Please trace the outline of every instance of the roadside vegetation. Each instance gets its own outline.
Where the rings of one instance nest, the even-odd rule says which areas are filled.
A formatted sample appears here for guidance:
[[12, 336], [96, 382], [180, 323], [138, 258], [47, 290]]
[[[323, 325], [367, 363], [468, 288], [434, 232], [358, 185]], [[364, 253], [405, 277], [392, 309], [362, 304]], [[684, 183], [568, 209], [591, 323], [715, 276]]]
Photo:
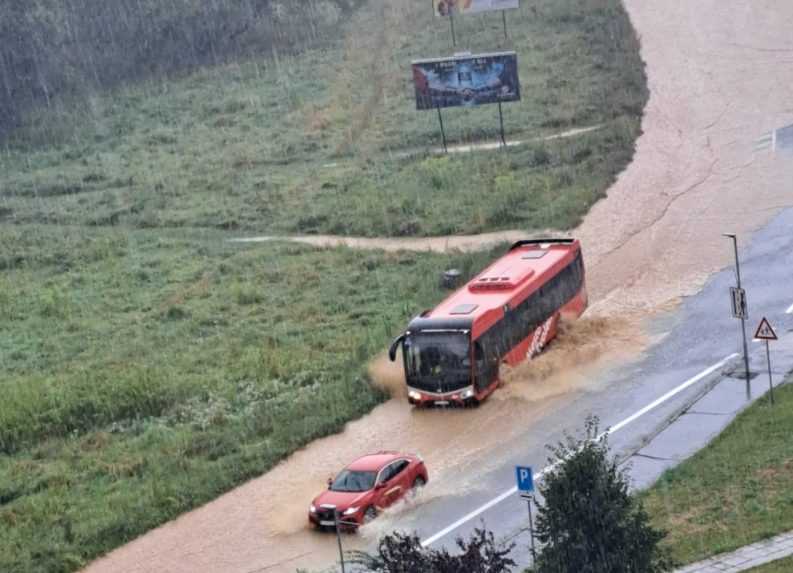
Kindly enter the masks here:
[[601, 435], [598, 418], [588, 417], [580, 436], [568, 435], [557, 445], [549, 447], [548, 472], [540, 484], [536, 535], [540, 550], [536, 561], [529, 571], [535, 573], [572, 573], [582, 571], [594, 573], [660, 573], [671, 570], [673, 564], [659, 544], [667, 534], [652, 525], [641, 499], [630, 493], [629, 471], [620, 469], [618, 459], [610, 453], [607, 435]]
[[[75, 571], [89, 560], [267, 470], [310, 440], [335, 432], [385, 398], [366, 379], [365, 367], [412, 314], [439, 301], [438, 272], [456, 266], [470, 277], [493, 255], [365, 253], [273, 243], [245, 247], [225, 240], [244, 233], [334, 233], [364, 235], [432, 235], [511, 228], [572, 228], [630, 160], [647, 94], [638, 43], [619, 0], [533, 0], [508, 13], [509, 39], [504, 39], [497, 13], [457, 19], [458, 51], [518, 51], [524, 101], [503, 107], [508, 138], [529, 142], [506, 150], [437, 156], [428, 150], [440, 144], [435, 115], [414, 110], [409, 60], [452, 53], [446, 20], [432, 20], [427, 0], [399, 2], [308, 1], [305, 13], [282, 2], [251, 0], [235, 4], [191, 2], [58, 3], [37, 2], [36, 18], [24, 2], [0, 8], [0, 117], [4, 136], [0, 145], [0, 523], [0, 571]], [[444, 111], [451, 143], [497, 139], [496, 108]], [[249, 9], [257, 11], [234, 45], [225, 38]], [[99, 33], [113, 35], [112, 49], [88, 59]], [[599, 129], [567, 139], [540, 140], [566, 130], [595, 126]], [[127, 54], [129, 69], [105, 69]], [[127, 17], [113, 20], [121, 4]]]
[[741, 414], [711, 444], [677, 467], [665, 473], [643, 497], [654, 524], [669, 532], [665, 544], [678, 562], [687, 563], [732, 550], [793, 529], [793, 443], [790, 439], [793, 417], [793, 376], [788, 376], [788, 383], [775, 391], [776, 404], [771, 408], [764, 397]]
[[163, 233], [5, 226], [0, 231], [0, 373], [3, 394], [0, 417], [0, 571], [64, 571], [76, 569], [94, 557], [264, 471], [307, 442], [341, 429], [344, 423], [363, 414], [385, 397], [366, 381], [366, 365], [408, 317], [440, 298], [439, 271], [454, 265], [470, 275], [484, 264], [489, 254], [463, 255], [364, 254], [344, 249], [325, 250], [275, 243], [249, 248], [228, 243], [215, 233]]

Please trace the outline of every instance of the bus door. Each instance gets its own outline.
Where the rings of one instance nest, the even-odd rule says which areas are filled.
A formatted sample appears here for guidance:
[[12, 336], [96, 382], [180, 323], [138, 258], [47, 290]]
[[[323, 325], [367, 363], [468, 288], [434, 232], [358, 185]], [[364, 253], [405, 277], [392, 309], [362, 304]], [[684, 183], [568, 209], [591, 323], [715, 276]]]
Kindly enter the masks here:
[[499, 369], [499, 361], [498, 356], [494, 349], [490, 349], [484, 348], [481, 340], [474, 342], [474, 384], [477, 391], [481, 391], [488, 387], [498, 379]]

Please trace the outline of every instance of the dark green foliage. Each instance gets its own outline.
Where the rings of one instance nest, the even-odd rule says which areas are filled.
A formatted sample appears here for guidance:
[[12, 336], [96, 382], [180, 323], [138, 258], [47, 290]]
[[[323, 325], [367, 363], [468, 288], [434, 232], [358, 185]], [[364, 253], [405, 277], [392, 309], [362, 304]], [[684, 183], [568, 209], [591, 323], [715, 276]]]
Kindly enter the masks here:
[[418, 535], [397, 532], [387, 535], [380, 539], [376, 555], [353, 553], [353, 561], [371, 571], [383, 573], [507, 573], [517, 564], [508, 556], [515, 545], [502, 546], [496, 542], [492, 533], [478, 527], [469, 539], [458, 538], [456, 542], [458, 550], [452, 554], [445, 548], [438, 550], [422, 548]]
[[554, 464], [539, 487], [544, 501], [540, 504], [537, 525], [537, 538], [542, 547], [535, 569], [536, 573], [654, 573], [669, 570], [671, 565], [657, 545], [666, 535], [650, 526], [648, 516], [638, 499], [630, 495], [628, 474], [620, 469], [615, 458], [610, 457], [606, 436], [598, 437], [598, 420], [590, 417], [586, 423], [586, 433], [581, 440], [568, 435], [566, 440], [551, 449], [553, 455], [549, 462]]

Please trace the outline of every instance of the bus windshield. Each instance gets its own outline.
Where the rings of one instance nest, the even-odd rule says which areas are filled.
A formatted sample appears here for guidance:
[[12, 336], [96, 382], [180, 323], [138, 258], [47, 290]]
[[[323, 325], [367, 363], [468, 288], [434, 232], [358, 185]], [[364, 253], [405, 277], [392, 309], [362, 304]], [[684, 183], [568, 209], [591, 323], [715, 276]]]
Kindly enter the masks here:
[[460, 374], [467, 373], [470, 369], [470, 345], [468, 335], [463, 333], [417, 333], [407, 337], [404, 344], [405, 361], [408, 375], [412, 378], [439, 377], [446, 377], [450, 374]]

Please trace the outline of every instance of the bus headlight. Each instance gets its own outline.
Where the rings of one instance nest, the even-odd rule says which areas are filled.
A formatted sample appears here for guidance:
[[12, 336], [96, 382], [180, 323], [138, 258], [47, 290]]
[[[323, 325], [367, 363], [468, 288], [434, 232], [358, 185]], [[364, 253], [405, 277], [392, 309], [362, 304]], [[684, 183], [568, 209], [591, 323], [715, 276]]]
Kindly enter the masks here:
[[468, 389], [464, 390], [460, 395], [461, 399], [465, 400], [474, 396], [474, 392], [473, 389]]
[[411, 389], [408, 393], [408, 397], [411, 399], [415, 400], [420, 401], [422, 396], [419, 392], [412, 390]]

